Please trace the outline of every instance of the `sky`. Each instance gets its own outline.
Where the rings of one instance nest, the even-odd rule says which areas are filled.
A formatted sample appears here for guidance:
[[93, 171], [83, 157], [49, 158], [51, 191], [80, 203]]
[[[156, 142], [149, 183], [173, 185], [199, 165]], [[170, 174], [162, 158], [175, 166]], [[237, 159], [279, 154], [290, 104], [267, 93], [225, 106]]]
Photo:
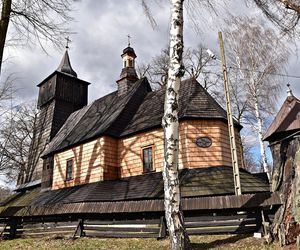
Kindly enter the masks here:
[[[157, 28], [153, 29], [144, 14], [139, 0], [120, 1], [116, 0], [86, 0], [74, 2], [72, 15], [75, 21], [68, 24], [70, 31], [75, 33], [70, 36], [71, 41], [69, 52], [71, 63], [79, 78], [92, 83], [89, 87], [89, 102], [113, 91], [117, 88], [116, 80], [118, 80], [122, 66], [121, 54], [123, 49], [127, 46], [127, 34], [131, 35], [131, 44], [137, 55], [137, 64], [150, 62], [151, 58], [160, 53], [168, 44], [169, 20], [170, 15], [169, 8], [169, 1], [151, 1], [150, 7], [157, 24]], [[16, 85], [18, 90], [14, 95], [20, 102], [37, 99], [38, 90], [37, 85], [57, 68], [63, 55], [64, 50], [58, 51], [49, 44], [45, 43], [48, 54], [45, 54], [39, 46], [31, 46], [27, 44], [23, 46], [6, 47], [4, 56], [3, 75], [13, 73], [16, 78]], [[193, 14], [194, 18], [190, 19], [191, 13], [185, 13], [184, 36], [185, 47], [196, 47], [200, 42], [219, 56], [217, 33], [223, 25], [222, 19], [228, 10], [234, 15], [263, 16], [253, 5], [247, 7], [243, 0], [230, 1], [225, 5], [216, 0], [217, 15], [212, 14], [212, 10], [194, 9]], [[294, 78], [283, 78], [283, 86], [278, 103], [278, 109], [286, 97], [286, 82], [290, 83], [295, 96], [300, 97], [300, 79]], [[299, 53], [294, 45], [291, 49], [290, 61], [287, 68], [287, 74], [300, 76], [299, 67]], [[199, 23], [200, 29], [195, 28], [194, 22]], [[226, 44], [226, 36], [223, 40]]]
[[[116, 82], [121, 71], [122, 63], [120, 55], [127, 44], [127, 34], [131, 35], [131, 44], [137, 55], [137, 64], [147, 63], [164, 48], [167, 47], [169, 27], [168, 23], [170, 14], [168, 1], [154, 1], [150, 6], [154, 17], [158, 25], [154, 30], [144, 14], [139, 0], [126, 1], [126, 5], [116, 0], [104, 0], [98, 1], [86, 0], [74, 3], [74, 10], [72, 14], [74, 21], [69, 24], [70, 31], [76, 33], [70, 36], [71, 41], [69, 53], [73, 69], [77, 72], [78, 77], [91, 83], [89, 90], [89, 101], [96, 99], [116, 89]], [[48, 55], [38, 46], [25, 45], [21, 47], [6, 47], [5, 56], [4, 72], [9, 73], [13, 72], [16, 76], [17, 80], [16, 84], [19, 90], [15, 95], [22, 100], [36, 99], [38, 91], [36, 85], [53, 72], [59, 65], [63, 52], [56, 50], [49, 44], [44, 45], [47, 49]], [[232, 15], [248, 15], [261, 14], [254, 6], [246, 7], [243, 1], [235, 0], [224, 6], [219, 3], [216, 8], [219, 12], [215, 16], [206, 10], [201, 10], [194, 11], [194, 21], [189, 18], [190, 13], [185, 13], [186, 17], [184, 31], [184, 37], [185, 47], [195, 47], [200, 43], [204, 44], [217, 55], [219, 54], [217, 35], [218, 28], [222, 28], [222, 18], [226, 15], [225, 10], [231, 10]], [[291, 75], [298, 75], [299, 58], [297, 58], [297, 51], [292, 53], [287, 73]], [[291, 78], [285, 80], [290, 82], [295, 94], [300, 96], [300, 88], [297, 79]], [[286, 96], [285, 88], [286, 82], [283, 82], [284, 88], [279, 102], [283, 101]], [[202, 30], [196, 30], [193, 22], [197, 22]], [[226, 44], [226, 36], [223, 40]]]

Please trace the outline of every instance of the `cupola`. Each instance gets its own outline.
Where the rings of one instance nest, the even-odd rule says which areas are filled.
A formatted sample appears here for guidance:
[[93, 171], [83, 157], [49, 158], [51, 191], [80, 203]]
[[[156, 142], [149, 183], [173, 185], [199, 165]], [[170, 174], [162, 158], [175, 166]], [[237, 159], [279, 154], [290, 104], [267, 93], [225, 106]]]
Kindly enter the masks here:
[[121, 55], [123, 63], [123, 67], [120, 75], [120, 79], [118, 81], [117, 79], [118, 89], [118, 95], [120, 96], [124, 94], [130, 89], [131, 85], [137, 81], [138, 77], [135, 68], [135, 58], [137, 57], [133, 48], [131, 46], [130, 48], [130, 43], [129, 43], [127, 48], [124, 49], [122, 55]]

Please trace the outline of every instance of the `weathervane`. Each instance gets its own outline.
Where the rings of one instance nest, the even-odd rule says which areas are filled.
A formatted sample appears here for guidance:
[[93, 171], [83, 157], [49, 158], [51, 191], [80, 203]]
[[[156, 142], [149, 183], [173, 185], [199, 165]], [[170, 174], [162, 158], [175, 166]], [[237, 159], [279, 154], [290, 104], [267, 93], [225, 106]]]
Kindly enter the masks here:
[[127, 37], [128, 39], [128, 47], [130, 47], [130, 41], [131, 37], [128, 33]]
[[290, 83], [287, 83], [288, 90], [287, 91], [288, 96], [293, 96], [292, 91], [290, 87]]
[[66, 40], [66, 47], [65, 47], [68, 51], [69, 47], [69, 43], [72, 41], [69, 39], [69, 36], [65, 38]]

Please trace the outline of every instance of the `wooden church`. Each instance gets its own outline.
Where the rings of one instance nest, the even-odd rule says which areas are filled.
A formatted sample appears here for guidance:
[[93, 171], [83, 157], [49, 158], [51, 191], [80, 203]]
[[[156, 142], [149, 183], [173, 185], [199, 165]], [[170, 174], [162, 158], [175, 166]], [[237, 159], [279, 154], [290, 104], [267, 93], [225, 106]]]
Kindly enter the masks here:
[[[161, 123], [164, 105], [164, 88], [153, 91], [146, 78], [138, 78], [135, 68], [136, 53], [129, 45], [121, 54], [123, 66], [119, 79], [116, 83], [117, 90], [88, 104], [88, 87], [90, 83], [78, 78], [71, 65], [68, 50], [64, 54], [59, 67], [39, 84], [38, 107], [40, 111], [29, 156], [28, 168], [19, 174], [16, 194], [0, 203], [0, 217], [6, 228], [2, 230], [11, 236], [31, 234], [24, 229], [29, 223], [42, 223], [41, 232], [48, 232], [45, 223], [59, 223], [67, 221], [75, 225], [75, 234], [120, 237], [144, 237], [148, 236], [163, 237], [166, 233], [164, 219], [162, 170], [164, 141]], [[270, 193], [270, 186], [263, 179], [240, 168], [242, 195], [235, 197], [226, 112], [194, 78], [182, 81], [179, 94], [180, 148], [179, 162], [182, 205], [188, 225], [189, 220], [194, 223], [201, 214], [212, 220], [204, 226], [200, 223], [196, 229], [191, 226], [190, 233], [210, 233], [209, 225], [216, 227], [217, 215], [225, 213], [231, 221], [235, 218], [235, 224], [220, 222], [218, 232], [252, 232], [260, 227], [262, 219], [260, 210], [282, 203], [275, 193]], [[113, 227], [117, 222], [124, 224], [124, 219], [127, 223], [148, 224], [143, 228], [129, 227], [125, 233]], [[239, 142], [241, 125], [235, 122], [235, 132]], [[243, 166], [241, 152], [238, 151], [239, 166]], [[154, 221], [158, 224], [155, 230], [147, 225]], [[98, 221], [97, 227], [90, 226], [93, 221]], [[109, 229], [102, 228], [103, 224], [110, 225]], [[128, 236], [129, 228], [134, 231]], [[241, 224], [241, 215], [245, 220]]]

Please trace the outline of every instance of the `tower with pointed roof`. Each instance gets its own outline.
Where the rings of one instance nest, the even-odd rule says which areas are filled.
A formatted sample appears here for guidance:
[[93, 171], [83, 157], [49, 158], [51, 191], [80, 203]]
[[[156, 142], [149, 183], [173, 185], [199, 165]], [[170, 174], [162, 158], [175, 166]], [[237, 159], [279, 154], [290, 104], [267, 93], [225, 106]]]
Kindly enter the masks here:
[[51, 158], [43, 160], [40, 157], [49, 142], [57, 133], [71, 113], [87, 105], [88, 97], [88, 87], [89, 83], [78, 78], [77, 77], [77, 73], [72, 68], [67, 48], [63, 56], [58, 68], [38, 85], [39, 89], [39, 93], [37, 106], [40, 111], [37, 120], [34, 133], [34, 138], [28, 158], [28, 166], [20, 173], [18, 180], [18, 188], [25, 188], [39, 184], [42, 182], [42, 187], [47, 187], [51, 186], [51, 178], [47, 178], [52, 175], [53, 167], [53, 159]]
[[123, 61], [123, 67], [120, 75], [120, 79], [118, 81], [117, 79], [118, 89], [118, 95], [121, 96], [125, 94], [134, 82], [135, 83], [138, 79], [138, 77], [135, 68], [135, 58], [137, 57], [133, 48], [131, 47], [130, 46], [130, 42], [128, 42], [128, 47], [125, 48], [121, 56]]

